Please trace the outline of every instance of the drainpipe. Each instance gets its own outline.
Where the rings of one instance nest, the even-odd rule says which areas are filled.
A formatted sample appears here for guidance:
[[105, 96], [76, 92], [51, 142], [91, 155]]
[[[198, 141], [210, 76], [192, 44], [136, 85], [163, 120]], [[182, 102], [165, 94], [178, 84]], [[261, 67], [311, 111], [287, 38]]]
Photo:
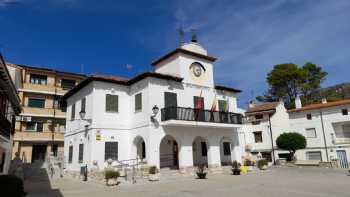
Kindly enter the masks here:
[[326, 153], [327, 161], [328, 163], [329, 161], [328, 150], [326, 140], [324, 125], [323, 116], [322, 110], [320, 108], [320, 116], [322, 129], [324, 141], [324, 145]]
[[270, 120], [271, 114], [268, 115], [269, 125], [270, 133], [271, 143], [272, 153], [273, 159], [272, 157], [273, 161], [273, 165], [276, 165], [275, 154], [274, 146], [273, 141], [273, 137], [271, 123], [271, 118]]

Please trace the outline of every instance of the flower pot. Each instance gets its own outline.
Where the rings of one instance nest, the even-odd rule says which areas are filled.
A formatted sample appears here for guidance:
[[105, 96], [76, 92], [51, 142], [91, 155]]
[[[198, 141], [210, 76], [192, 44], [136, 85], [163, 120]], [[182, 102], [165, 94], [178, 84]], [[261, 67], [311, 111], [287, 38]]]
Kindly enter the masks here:
[[260, 167], [260, 170], [267, 170], [268, 166], [267, 168], [267, 165], [262, 165], [264, 166]]
[[207, 174], [208, 173], [203, 173], [205, 172], [201, 173], [197, 172], [197, 177], [200, 179], [205, 179]]
[[149, 174], [149, 181], [159, 181], [160, 179], [160, 173], [155, 173], [157, 174]]
[[232, 169], [233, 176], [234, 175], [240, 175], [240, 172], [242, 172], [238, 169]]

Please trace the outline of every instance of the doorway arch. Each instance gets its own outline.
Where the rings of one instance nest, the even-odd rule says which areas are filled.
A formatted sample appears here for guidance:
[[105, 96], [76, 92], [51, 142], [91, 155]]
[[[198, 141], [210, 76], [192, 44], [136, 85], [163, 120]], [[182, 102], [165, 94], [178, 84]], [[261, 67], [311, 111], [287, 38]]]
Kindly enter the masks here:
[[146, 145], [144, 139], [140, 136], [136, 136], [133, 141], [133, 153], [135, 158], [143, 162], [145, 162], [146, 158], [147, 154], [146, 156]]
[[209, 147], [208, 142], [205, 138], [198, 136], [196, 137], [195, 137], [192, 143], [193, 162], [193, 165], [196, 166], [200, 165], [204, 165], [208, 166], [208, 153]]
[[160, 168], [164, 168], [167, 167], [173, 169], [178, 169], [179, 167], [179, 161], [178, 157], [179, 153], [179, 147], [177, 142], [174, 137], [170, 136], [171, 135], [166, 135], [161, 139], [159, 150]]

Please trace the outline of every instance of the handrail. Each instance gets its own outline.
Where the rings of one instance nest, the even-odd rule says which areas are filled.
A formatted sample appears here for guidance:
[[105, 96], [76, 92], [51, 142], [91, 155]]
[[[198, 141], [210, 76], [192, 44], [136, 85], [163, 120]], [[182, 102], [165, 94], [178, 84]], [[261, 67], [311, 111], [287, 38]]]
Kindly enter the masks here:
[[161, 109], [162, 119], [162, 121], [173, 120], [193, 121], [204, 122], [224, 123], [229, 124], [242, 124], [243, 115], [238, 113], [228, 112], [218, 111], [214, 111], [202, 109], [198, 109], [172, 106], [174, 107], [168, 107]]

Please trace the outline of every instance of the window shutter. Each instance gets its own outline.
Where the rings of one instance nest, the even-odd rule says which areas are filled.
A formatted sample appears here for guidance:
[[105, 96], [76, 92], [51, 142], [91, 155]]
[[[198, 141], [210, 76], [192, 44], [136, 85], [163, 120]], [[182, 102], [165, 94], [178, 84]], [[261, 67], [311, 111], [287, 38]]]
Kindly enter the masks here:
[[105, 142], [105, 160], [111, 159], [114, 160], [118, 160], [118, 142]]
[[81, 101], [81, 112], [85, 112], [86, 104], [86, 98], [84, 97]]
[[71, 114], [71, 120], [74, 120], [75, 118], [75, 104], [72, 105]]
[[82, 163], [83, 161], [84, 148], [84, 144], [79, 144], [79, 156], [78, 154], [79, 158], [78, 159], [79, 163]]
[[73, 153], [73, 146], [69, 146], [69, 155], [68, 162], [71, 163], [72, 163]]
[[135, 97], [135, 111], [142, 110], [142, 93], [138, 93], [140, 94], [136, 94]]
[[107, 94], [106, 97], [106, 111], [109, 112], [118, 112], [118, 95], [113, 95]]
[[173, 106], [177, 107], [177, 94], [175, 93], [169, 92], [165, 92], [164, 94], [164, 98], [165, 108], [168, 107], [175, 107]]

